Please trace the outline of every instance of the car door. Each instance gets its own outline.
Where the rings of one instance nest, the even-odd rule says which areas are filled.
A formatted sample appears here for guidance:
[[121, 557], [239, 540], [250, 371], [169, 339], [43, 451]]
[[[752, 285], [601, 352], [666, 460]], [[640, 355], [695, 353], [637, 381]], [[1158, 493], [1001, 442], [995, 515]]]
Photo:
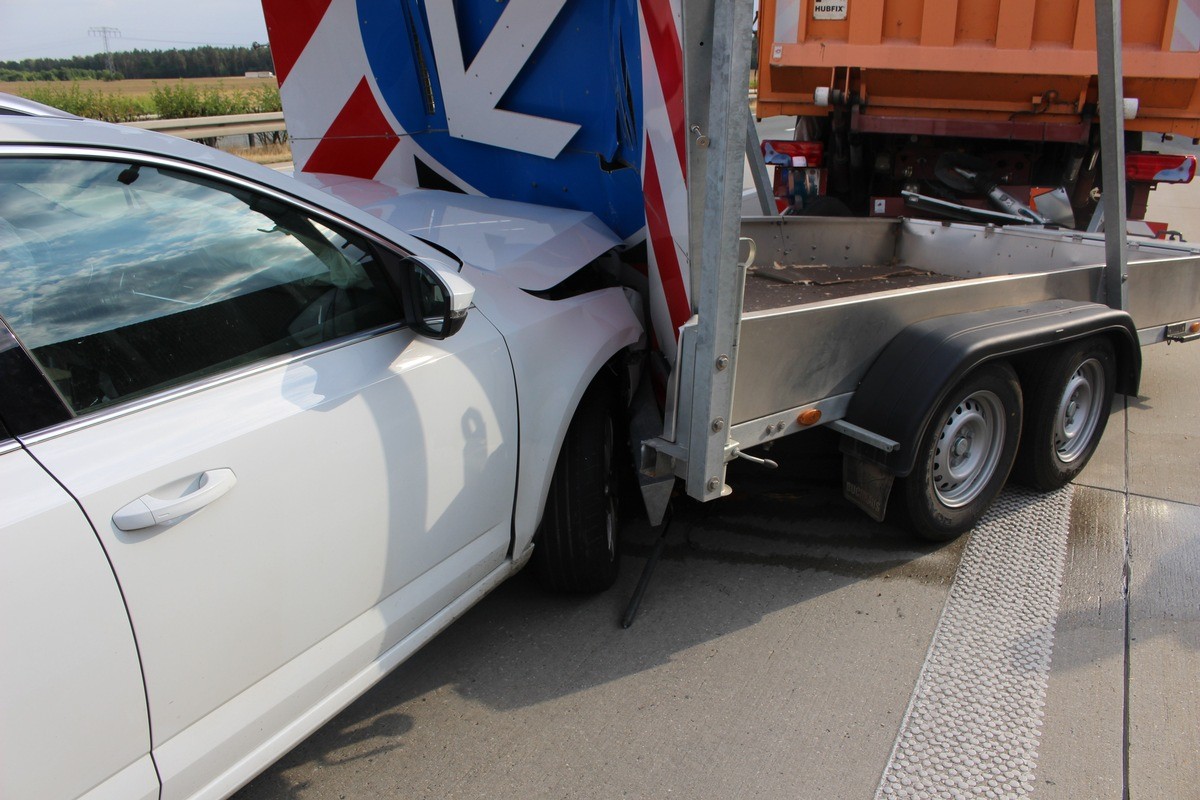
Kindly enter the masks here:
[[357, 676], [431, 616], [503, 563], [509, 543], [516, 460], [515, 387], [503, 340], [482, 315], [471, 313], [460, 331], [443, 341], [421, 338], [403, 324], [403, 297], [383, 273], [405, 256], [350, 224], [245, 181], [155, 159], [107, 154], [85, 158], [43, 150], [39, 158], [0, 158], [0, 214], [21, 247], [0, 290], [0, 310], [69, 409], [72, 419], [25, 437], [27, 449], [78, 499], [96, 530], [121, 585], [141, 652], [155, 756], [166, 798], [231, 789], [303, 735]]
[[[160, 787], [151, 762], [145, 697], [133, 636], [117, 584], [91, 527], [73, 499], [25, 452], [0, 422], [0, 589], [0, 628], [3, 632], [4, 654], [0, 659], [0, 740], [4, 768], [0, 769], [0, 798], [156, 798]], [[0, 352], [5, 349], [6, 332], [0, 324]], [[11, 393], [14, 387], [8, 381], [1, 391]]]

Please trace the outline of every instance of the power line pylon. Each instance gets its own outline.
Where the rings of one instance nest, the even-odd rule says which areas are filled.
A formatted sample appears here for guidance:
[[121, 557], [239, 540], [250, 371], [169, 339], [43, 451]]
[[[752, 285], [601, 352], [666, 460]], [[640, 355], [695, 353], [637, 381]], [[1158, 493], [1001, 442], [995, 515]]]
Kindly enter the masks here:
[[109, 42], [109, 38], [119, 38], [121, 34], [120, 30], [114, 27], [103, 26], [89, 28], [89, 35], [102, 37], [104, 44], [104, 49], [106, 57], [106, 69], [110, 72], [115, 72], [114, 64]]

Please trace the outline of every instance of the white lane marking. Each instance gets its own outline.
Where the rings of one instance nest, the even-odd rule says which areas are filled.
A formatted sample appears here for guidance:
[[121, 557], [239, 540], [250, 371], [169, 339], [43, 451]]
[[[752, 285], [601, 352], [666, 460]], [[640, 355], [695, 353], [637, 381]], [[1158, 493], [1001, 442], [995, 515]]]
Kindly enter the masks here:
[[876, 800], [899, 798], [1027, 798], [1032, 792], [1069, 530], [1072, 486], [1044, 495], [1017, 489], [1006, 489], [975, 529], [968, 543], [876, 795]]

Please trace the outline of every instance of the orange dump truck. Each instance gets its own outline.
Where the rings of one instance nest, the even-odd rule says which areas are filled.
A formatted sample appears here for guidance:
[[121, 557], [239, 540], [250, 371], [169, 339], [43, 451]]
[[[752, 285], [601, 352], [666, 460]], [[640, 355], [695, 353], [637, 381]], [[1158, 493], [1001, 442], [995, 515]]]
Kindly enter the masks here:
[[[1099, 182], [1095, 10], [1092, 0], [763, 0], [759, 20], [758, 116], [797, 115], [796, 138], [820, 144], [825, 201], [790, 197], [793, 212], [841, 213], [971, 218], [971, 207], [985, 216], [1012, 212], [1003, 195], [1053, 221], [1082, 228], [1091, 225]], [[1165, 134], [1200, 138], [1200, 0], [1142, 0], [1126, 3], [1122, 25], [1129, 219], [1142, 220], [1149, 192], [1157, 182], [1185, 182], [1195, 175], [1195, 158], [1178, 155], [1152, 156]]]

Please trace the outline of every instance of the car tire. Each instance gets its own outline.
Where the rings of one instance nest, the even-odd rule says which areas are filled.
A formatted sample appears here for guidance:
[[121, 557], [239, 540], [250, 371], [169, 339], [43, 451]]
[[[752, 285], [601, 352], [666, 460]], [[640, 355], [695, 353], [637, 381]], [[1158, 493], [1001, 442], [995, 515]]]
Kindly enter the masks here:
[[1106, 428], [1115, 382], [1115, 355], [1111, 342], [1107, 338], [1096, 337], [1060, 347], [1036, 362], [1031, 362], [1023, 383], [1029, 400], [1026, 417], [1027, 421], [1014, 470], [1014, 479], [1043, 492], [1056, 489], [1072, 481], [1090, 460]]
[[548, 589], [562, 593], [585, 594], [600, 592], [612, 586], [618, 575], [620, 556], [620, 488], [618, 470], [620, 441], [611, 393], [602, 382], [588, 388], [571, 423], [554, 471], [542, 520], [535, 538], [534, 562], [539, 582]]
[[973, 527], [1001, 489], [1012, 467], [1020, 438], [1022, 419], [1022, 394], [1017, 374], [1006, 362], [984, 365], [970, 373], [950, 392], [932, 417], [921, 439], [913, 472], [904, 479], [902, 489], [910, 523], [918, 536], [931, 541], [950, 541]]

